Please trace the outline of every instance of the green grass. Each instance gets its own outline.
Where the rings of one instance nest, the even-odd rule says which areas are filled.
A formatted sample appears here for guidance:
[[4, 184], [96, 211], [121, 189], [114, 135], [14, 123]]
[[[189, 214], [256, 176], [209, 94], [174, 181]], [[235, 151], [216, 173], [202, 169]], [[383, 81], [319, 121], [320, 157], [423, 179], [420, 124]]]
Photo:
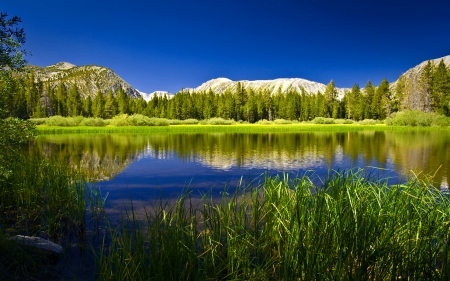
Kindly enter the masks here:
[[387, 126], [382, 124], [374, 125], [344, 124], [298, 124], [276, 125], [272, 124], [268, 125], [252, 124], [237, 124], [235, 125], [180, 125], [158, 126], [117, 126], [95, 127], [80, 126], [74, 127], [65, 127], [38, 125], [37, 130], [38, 134], [100, 134], [123, 133], [213, 133], [217, 132], [232, 133], [285, 133], [308, 132], [341, 132], [364, 131], [400, 131], [423, 130], [446, 130], [450, 127], [417, 127], [395, 126]]
[[307, 177], [289, 179], [287, 175], [266, 179], [258, 184], [237, 187], [237, 191], [229, 195], [225, 191], [222, 200], [213, 199], [206, 195], [196, 204], [187, 191], [174, 205], [162, 199], [146, 209], [145, 214], [138, 214], [132, 208], [123, 213], [122, 225], [118, 227], [109, 226], [110, 232], [96, 258], [99, 269], [98, 280], [436, 280], [448, 280], [450, 276], [448, 246], [450, 235], [450, 201], [448, 196], [433, 188], [426, 181], [412, 180], [405, 184], [389, 186], [385, 181], [367, 179], [362, 171], [349, 171], [330, 175], [319, 188]]
[[50, 277], [45, 272], [46, 266], [42, 253], [19, 245], [8, 240], [8, 237], [19, 234], [24, 235], [41, 237], [61, 245], [66, 249], [70, 243], [77, 243], [80, 248], [88, 247], [87, 243], [86, 232], [89, 227], [89, 222], [98, 219], [101, 215], [101, 207], [103, 203], [97, 190], [89, 187], [83, 176], [69, 167], [56, 160], [33, 156], [24, 153], [13, 159], [8, 167], [10, 170], [3, 173], [0, 178], [0, 280], [45, 280]]

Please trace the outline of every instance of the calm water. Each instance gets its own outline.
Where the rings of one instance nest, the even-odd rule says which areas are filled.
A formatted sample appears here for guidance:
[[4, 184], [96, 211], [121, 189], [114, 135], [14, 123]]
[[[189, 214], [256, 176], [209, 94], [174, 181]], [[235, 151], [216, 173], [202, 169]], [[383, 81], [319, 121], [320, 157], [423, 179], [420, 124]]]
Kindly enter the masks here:
[[293, 176], [307, 174], [319, 181], [324, 178], [329, 170], [345, 170], [353, 168], [363, 168], [376, 177], [388, 178], [390, 183], [398, 183], [411, 173], [420, 174], [433, 174], [436, 187], [446, 188], [450, 177], [450, 131], [437, 131], [384, 132], [310, 133], [283, 133], [249, 134], [229, 133], [193, 134], [163, 134], [79, 135], [65, 135], [39, 136], [30, 149], [43, 155], [60, 157], [72, 165], [86, 171], [90, 179], [97, 182], [104, 195], [108, 193], [107, 203], [112, 206], [120, 205], [131, 197], [134, 201], [145, 203], [161, 196], [176, 197], [187, 187], [192, 188], [194, 196], [201, 196], [202, 192], [212, 191], [214, 195], [220, 195], [225, 186], [235, 187], [240, 180], [246, 182], [263, 180], [263, 173], [274, 174], [288, 172]]

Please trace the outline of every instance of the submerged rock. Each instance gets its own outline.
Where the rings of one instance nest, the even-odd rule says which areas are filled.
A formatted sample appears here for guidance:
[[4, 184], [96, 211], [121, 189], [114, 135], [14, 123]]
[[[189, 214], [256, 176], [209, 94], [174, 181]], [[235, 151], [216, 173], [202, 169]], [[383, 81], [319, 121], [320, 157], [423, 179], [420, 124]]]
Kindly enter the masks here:
[[59, 262], [61, 258], [63, 253], [63, 249], [61, 245], [52, 242], [39, 237], [35, 237], [19, 235], [17, 235], [10, 238], [10, 240], [14, 241], [19, 244], [35, 252], [37, 250], [42, 256], [44, 264], [53, 265]]

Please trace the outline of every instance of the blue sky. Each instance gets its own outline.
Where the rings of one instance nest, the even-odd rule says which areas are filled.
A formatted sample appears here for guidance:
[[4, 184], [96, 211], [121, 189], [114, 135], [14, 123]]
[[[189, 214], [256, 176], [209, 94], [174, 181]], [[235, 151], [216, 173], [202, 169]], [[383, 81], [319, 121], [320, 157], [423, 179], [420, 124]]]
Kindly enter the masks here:
[[174, 93], [182, 88], [196, 87], [210, 79], [224, 77], [234, 80], [248, 80], [286, 78], [302, 78], [326, 84], [333, 78], [337, 87], [351, 87], [357, 82], [362, 88], [369, 79], [377, 86], [383, 77], [392, 82], [408, 69], [426, 60], [450, 55], [450, 2], [430, 0], [426, 1], [365, 0], [353, 1], [290, 1], [262, 0], [258, 1], [234, 0], [183, 0], [151, 1], [81, 0], [75, 1], [15, 0], [2, 2], [0, 10], [20, 17], [27, 36], [27, 41], [24, 47], [33, 54], [27, 58], [32, 65], [45, 66], [64, 61], [79, 65], [93, 64], [109, 67], [134, 87], [146, 93], [158, 90], [167, 90]]

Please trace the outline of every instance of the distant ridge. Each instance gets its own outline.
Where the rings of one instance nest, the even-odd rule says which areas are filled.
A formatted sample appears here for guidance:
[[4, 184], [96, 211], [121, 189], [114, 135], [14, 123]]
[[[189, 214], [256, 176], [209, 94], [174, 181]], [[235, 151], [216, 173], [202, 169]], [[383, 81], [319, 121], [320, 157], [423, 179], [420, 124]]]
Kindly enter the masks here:
[[[323, 94], [327, 86], [323, 84], [299, 78], [282, 78], [271, 80], [260, 80], [248, 81], [250, 80], [233, 81], [227, 78], [217, 78], [208, 81], [193, 90], [198, 91], [207, 91], [211, 90], [216, 93], [221, 94], [227, 90], [234, 91], [239, 83], [246, 89], [250, 88], [257, 91], [269, 91], [273, 95], [279, 92], [284, 93], [291, 91], [295, 91], [301, 94], [302, 88], [309, 94], [317, 94], [318, 90]], [[351, 89], [343, 88], [336, 88], [341, 99], [344, 95], [345, 91]]]

